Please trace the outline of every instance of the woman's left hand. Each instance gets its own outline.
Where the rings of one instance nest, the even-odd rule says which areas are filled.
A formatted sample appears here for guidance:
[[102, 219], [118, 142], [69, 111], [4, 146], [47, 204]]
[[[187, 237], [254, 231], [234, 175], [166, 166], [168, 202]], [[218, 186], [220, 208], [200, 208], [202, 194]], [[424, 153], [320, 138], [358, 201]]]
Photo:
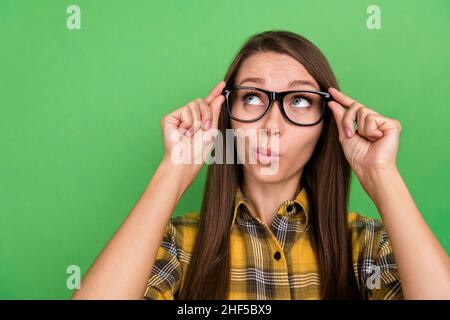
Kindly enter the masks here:
[[[396, 163], [401, 127], [399, 120], [386, 117], [373, 110], [368, 108], [334, 88], [330, 88], [329, 92], [333, 97], [335, 101], [330, 101], [328, 104], [332, 111], [338, 127], [340, 141], [345, 155], [355, 173], [363, 186], [367, 181], [367, 176], [373, 172], [382, 172], [393, 169], [397, 169]], [[355, 120], [357, 124], [357, 131], [354, 130], [354, 124]], [[344, 107], [348, 107], [347, 111]]]

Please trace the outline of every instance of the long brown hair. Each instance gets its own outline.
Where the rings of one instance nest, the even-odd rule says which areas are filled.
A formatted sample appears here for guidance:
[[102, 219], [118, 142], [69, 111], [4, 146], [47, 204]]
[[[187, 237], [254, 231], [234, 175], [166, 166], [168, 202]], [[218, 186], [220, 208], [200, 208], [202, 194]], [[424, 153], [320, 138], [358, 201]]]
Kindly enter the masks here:
[[[326, 108], [324, 118], [324, 126], [315, 149], [303, 170], [300, 183], [306, 190], [310, 206], [310, 229], [313, 248], [318, 262], [322, 288], [322, 299], [344, 299], [361, 297], [352, 267], [351, 246], [347, 222], [347, 213], [351, 171], [338, 139], [338, 133], [335, 121], [330, 110]], [[182, 288], [178, 299], [226, 299], [229, 290], [230, 258], [230, 231], [234, 206], [234, 197], [237, 187], [243, 180], [241, 164], [211, 164], [208, 169], [196, 243]], [[256, 53], [271, 52], [286, 54], [300, 62], [315, 79], [323, 90], [333, 87], [338, 88], [337, 81], [327, 60], [320, 50], [306, 38], [292, 32], [272, 30], [252, 35], [241, 48], [229, 67], [224, 80], [230, 85], [234, 84], [235, 78], [244, 60]], [[219, 117], [219, 127], [224, 137], [226, 128], [232, 128], [224, 106]]]

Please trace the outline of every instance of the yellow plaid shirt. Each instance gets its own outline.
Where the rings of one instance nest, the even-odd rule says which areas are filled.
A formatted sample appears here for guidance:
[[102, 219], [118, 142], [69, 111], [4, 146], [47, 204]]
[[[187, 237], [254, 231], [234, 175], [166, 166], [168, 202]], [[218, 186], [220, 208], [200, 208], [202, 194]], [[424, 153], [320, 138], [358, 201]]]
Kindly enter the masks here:
[[[231, 266], [229, 299], [321, 299], [321, 282], [316, 258], [312, 248], [308, 220], [308, 203], [305, 189], [301, 189], [294, 199], [284, 201], [278, 210], [270, 228], [249, 210], [247, 200], [238, 187], [235, 197], [235, 206], [231, 234]], [[359, 287], [365, 299], [403, 299], [400, 280], [389, 239], [384, 226], [380, 221], [363, 216], [355, 212], [349, 212], [348, 216], [352, 237], [352, 251], [353, 267]], [[200, 214], [188, 213], [182, 216], [172, 218], [168, 225], [157, 254], [154, 266], [147, 284], [144, 299], [176, 299], [178, 293], [183, 286], [185, 274], [194, 248]]]

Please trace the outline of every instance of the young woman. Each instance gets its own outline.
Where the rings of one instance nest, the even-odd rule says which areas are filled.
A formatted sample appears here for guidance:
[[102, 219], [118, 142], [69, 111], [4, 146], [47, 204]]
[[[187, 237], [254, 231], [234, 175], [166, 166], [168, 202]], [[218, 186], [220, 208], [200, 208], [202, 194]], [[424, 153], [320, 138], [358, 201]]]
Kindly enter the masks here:
[[[83, 299], [342, 299], [450, 299], [450, 262], [447, 254], [422, 218], [396, 166], [396, 160], [401, 128], [399, 121], [382, 115], [340, 92], [334, 75], [326, 59], [317, 47], [303, 37], [287, 31], [270, 31], [254, 35], [244, 44], [232, 63], [224, 79], [203, 99], [197, 99], [165, 116], [161, 121], [165, 151], [161, 162], [148, 186], [128, 217], [86, 274], [74, 298]], [[178, 146], [174, 136], [183, 135], [185, 145], [192, 147], [197, 141], [208, 150], [205, 139], [195, 140], [201, 133], [217, 132], [211, 136], [218, 138], [217, 128], [224, 138], [226, 129], [239, 129], [243, 132], [262, 129], [267, 133], [265, 146], [259, 143], [255, 151], [247, 144], [233, 155], [233, 160], [244, 159], [253, 151], [257, 156], [256, 163], [234, 161], [210, 165], [200, 214], [191, 213], [171, 219], [175, 206], [196, 177], [204, 163], [180, 164], [173, 152]], [[351, 168], [379, 211], [383, 222], [348, 211], [348, 205]], [[262, 174], [262, 170], [276, 162], [279, 167], [271, 174]], [[280, 143], [278, 152], [269, 148], [274, 140]], [[230, 151], [227, 143], [214, 151]]]

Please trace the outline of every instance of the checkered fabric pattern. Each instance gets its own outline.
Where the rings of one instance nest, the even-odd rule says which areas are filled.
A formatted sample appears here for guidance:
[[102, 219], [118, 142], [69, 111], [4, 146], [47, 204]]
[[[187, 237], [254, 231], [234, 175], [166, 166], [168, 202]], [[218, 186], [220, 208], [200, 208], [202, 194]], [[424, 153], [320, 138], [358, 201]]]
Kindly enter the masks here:
[[[321, 299], [321, 281], [316, 258], [311, 243], [311, 236], [309, 230], [307, 194], [303, 187], [293, 199], [284, 201], [278, 210], [270, 227], [249, 210], [248, 201], [238, 187], [235, 197], [235, 207], [231, 232], [230, 252], [231, 265], [229, 299]], [[348, 218], [352, 241], [352, 252], [353, 268], [364, 299], [403, 299], [399, 274], [390, 243], [385, 227], [379, 220], [366, 217], [356, 212], [348, 212]], [[199, 213], [188, 213], [171, 219], [168, 225], [157, 254], [155, 263], [147, 284], [144, 299], [176, 299], [183, 285], [185, 275], [194, 248], [198, 227]]]

